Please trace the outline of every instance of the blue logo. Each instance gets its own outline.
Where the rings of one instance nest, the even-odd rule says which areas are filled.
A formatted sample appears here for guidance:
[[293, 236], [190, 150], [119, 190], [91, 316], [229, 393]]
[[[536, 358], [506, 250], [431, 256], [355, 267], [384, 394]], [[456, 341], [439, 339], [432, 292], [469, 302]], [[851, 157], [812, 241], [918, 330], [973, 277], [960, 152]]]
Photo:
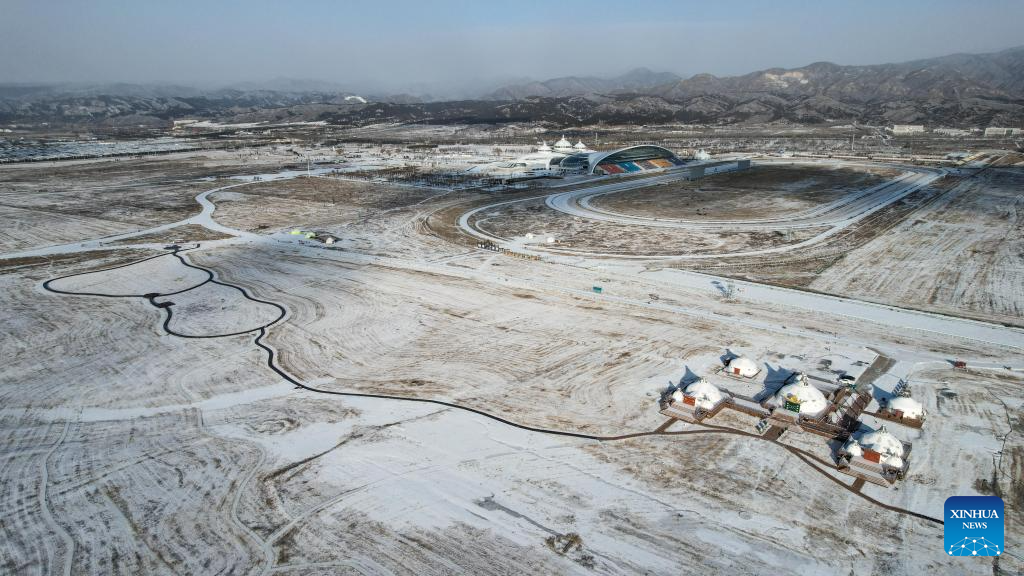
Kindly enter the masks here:
[[993, 496], [955, 496], [947, 498], [945, 505], [944, 528], [944, 544], [946, 554], [950, 556], [998, 556], [1002, 554], [1004, 542], [1004, 504], [1001, 498]]

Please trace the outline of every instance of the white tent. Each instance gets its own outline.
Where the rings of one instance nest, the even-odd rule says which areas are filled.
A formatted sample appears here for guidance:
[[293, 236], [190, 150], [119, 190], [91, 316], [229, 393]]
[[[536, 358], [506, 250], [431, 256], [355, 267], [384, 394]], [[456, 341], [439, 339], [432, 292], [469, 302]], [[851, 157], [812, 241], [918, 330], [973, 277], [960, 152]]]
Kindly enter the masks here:
[[898, 397], [888, 401], [888, 408], [893, 411], [901, 411], [904, 418], [917, 419], [919, 420], [924, 418], [925, 412], [923, 405], [916, 400], [910, 397]]
[[695, 407], [711, 410], [722, 401], [724, 397], [722, 392], [715, 386], [704, 379], [700, 378], [686, 386], [684, 393], [696, 399]]
[[811, 417], [820, 416], [828, 407], [828, 402], [823, 393], [807, 381], [806, 377], [796, 379], [797, 381], [783, 386], [775, 395], [774, 402], [776, 407], [782, 407], [787, 402], [799, 404], [799, 414]]
[[735, 375], [739, 375], [745, 377], [752, 377], [757, 375], [760, 371], [756, 363], [748, 358], [741, 356], [730, 360], [727, 365], [728, 372]]
[[904, 448], [902, 443], [897, 438], [887, 431], [886, 427], [882, 426], [879, 430], [873, 431], [865, 434], [857, 441], [861, 447], [875, 451], [881, 455], [880, 462], [889, 466], [902, 469]]

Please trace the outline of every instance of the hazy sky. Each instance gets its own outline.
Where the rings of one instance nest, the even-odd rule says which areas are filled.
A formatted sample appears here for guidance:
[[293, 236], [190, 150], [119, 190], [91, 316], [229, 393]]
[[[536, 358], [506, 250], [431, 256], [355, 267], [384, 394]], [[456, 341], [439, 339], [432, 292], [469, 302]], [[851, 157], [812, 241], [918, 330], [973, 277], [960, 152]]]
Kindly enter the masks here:
[[843, 64], [871, 64], [965, 52], [988, 52], [1023, 44], [1024, 1], [1019, 0], [757, 1], [558, 0], [505, 2], [422, 0], [305, 1], [225, 0], [0, 0], [0, 82], [148, 82], [217, 85], [282, 77], [334, 81], [357, 90], [427, 89], [454, 92], [513, 78], [547, 78], [564, 75], [614, 75], [639, 65], [687, 76], [701, 71], [726, 76], [774, 66], [793, 67], [824, 59]]

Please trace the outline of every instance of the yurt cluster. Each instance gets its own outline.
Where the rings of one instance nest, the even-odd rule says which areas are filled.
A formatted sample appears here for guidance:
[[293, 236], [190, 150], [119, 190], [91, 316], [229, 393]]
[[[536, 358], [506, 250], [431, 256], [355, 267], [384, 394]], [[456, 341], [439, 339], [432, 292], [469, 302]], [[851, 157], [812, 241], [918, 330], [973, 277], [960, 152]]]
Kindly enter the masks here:
[[[926, 414], [922, 404], [910, 396], [909, 386], [903, 380], [892, 392], [877, 399], [877, 409], [873, 412], [868, 411], [875, 399], [871, 383], [859, 385], [853, 375], [840, 374], [831, 380], [801, 372], [782, 369], [763, 371], [758, 363], [747, 357], [728, 354], [723, 359], [723, 364], [705, 377], [692, 375], [669, 387], [660, 399], [661, 413], [675, 419], [698, 424], [715, 416], [725, 408], [758, 417], [757, 432], [768, 440], [777, 441], [786, 431], [814, 434], [828, 439], [837, 470], [865, 481], [884, 486], [892, 485], [907, 474], [911, 444], [900, 439], [884, 425], [867, 426], [861, 419], [866, 416], [872, 422], [884, 421], [909, 428], [922, 428]], [[730, 388], [752, 388], [730, 386], [732, 380], [762, 386], [757, 394], [734, 393]]]

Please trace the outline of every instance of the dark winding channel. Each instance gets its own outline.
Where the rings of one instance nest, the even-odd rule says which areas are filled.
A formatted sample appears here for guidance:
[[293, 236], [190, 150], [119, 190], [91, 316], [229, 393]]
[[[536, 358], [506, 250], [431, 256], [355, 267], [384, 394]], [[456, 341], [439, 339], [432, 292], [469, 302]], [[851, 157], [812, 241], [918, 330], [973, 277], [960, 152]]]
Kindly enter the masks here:
[[[47, 280], [41, 285], [46, 291], [63, 295], [94, 296], [109, 298], [141, 298], [167, 313], [162, 327], [169, 335], [195, 339], [231, 337], [256, 332], [254, 344], [267, 352], [267, 366], [282, 378], [300, 389], [320, 394], [348, 397], [369, 398], [431, 404], [472, 413], [528, 432], [603, 442], [618, 441], [646, 437], [665, 437], [708, 434], [724, 434], [742, 436], [772, 443], [788, 451], [808, 466], [844, 489], [881, 508], [942, 525], [943, 520], [881, 502], [849, 486], [814, 463], [829, 465], [816, 456], [802, 449], [744, 431], [701, 423], [704, 428], [699, 430], [669, 431], [658, 430], [615, 435], [598, 435], [537, 427], [515, 422], [494, 414], [471, 407], [441, 400], [381, 394], [329, 390], [316, 388], [305, 384], [289, 374], [277, 364], [275, 350], [263, 342], [269, 327], [281, 321], [286, 315], [286, 310], [281, 304], [253, 297], [245, 288], [217, 280], [212, 270], [188, 262], [180, 253], [199, 248], [198, 244], [192, 248], [184, 249], [176, 247], [171, 251], [113, 267], [66, 275]], [[156, 298], [178, 295], [200, 287], [208, 283], [212, 283], [238, 290], [243, 297], [251, 301], [275, 307], [280, 312], [276, 318], [260, 326], [239, 332], [210, 335], [188, 335], [173, 331], [169, 326], [172, 316], [170, 303], [157, 303]], [[172, 256], [178, 259], [183, 265], [206, 273], [209, 278], [193, 286], [168, 293], [127, 294], [109, 294], [65, 291], [51, 287], [52, 282], [72, 277], [124, 268], [165, 256]]]

